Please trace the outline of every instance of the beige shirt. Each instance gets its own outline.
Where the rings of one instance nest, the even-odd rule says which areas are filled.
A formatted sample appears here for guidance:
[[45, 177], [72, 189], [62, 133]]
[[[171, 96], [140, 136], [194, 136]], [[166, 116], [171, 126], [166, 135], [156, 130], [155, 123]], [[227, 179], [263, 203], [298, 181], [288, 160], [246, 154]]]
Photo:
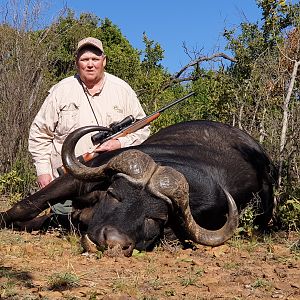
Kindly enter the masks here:
[[[58, 176], [56, 169], [62, 165], [61, 156], [61, 151], [62, 145], [67, 135], [71, 132], [80, 127], [90, 125], [97, 125], [96, 117], [99, 125], [108, 127], [111, 123], [120, 121], [130, 115], [137, 119], [145, 118], [145, 114], [135, 93], [129, 85], [124, 81], [108, 73], [105, 73], [104, 83], [101, 90], [93, 96], [84, 91], [84, 89], [79, 80], [77, 75], [64, 79], [55, 85], [50, 89], [49, 94], [35, 118], [31, 126], [29, 136], [29, 148], [38, 175], [45, 174], [51, 174], [54, 178]], [[149, 127], [146, 127], [124, 137], [118, 138], [122, 148], [140, 144], [147, 139], [150, 133]], [[77, 156], [87, 152], [91, 152], [95, 147], [92, 143], [90, 137], [97, 132], [94, 132], [81, 138], [76, 147], [75, 152]], [[95, 113], [95, 117], [88, 101], [87, 96]]]

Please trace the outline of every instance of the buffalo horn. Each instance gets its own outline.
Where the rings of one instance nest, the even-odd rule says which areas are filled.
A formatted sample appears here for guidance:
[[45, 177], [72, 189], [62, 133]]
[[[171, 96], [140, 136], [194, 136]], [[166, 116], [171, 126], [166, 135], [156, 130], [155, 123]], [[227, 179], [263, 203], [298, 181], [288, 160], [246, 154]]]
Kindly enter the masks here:
[[239, 214], [234, 199], [227, 190], [223, 189], [223, 190], [228, 202], [228, 215], [227, 220], [223, 227], [217, 230], [208, 230], [199, 226], [192, 216], [189, 204], [189, 188], [188, 183], [183, 175], [174, 169], [169, 167], [159, 167], [154, 174], [149, 185], [151, 191], [161, 198], [169, 198], [176, 206], [180, 208], [182, 212], [186, 228], [189, 233], [192, 240], [203, 245], [213, 246], [217, 246], [222, 244], [231, 237], [238, 226]]
[[86, 126], [73, 131], [66, 139], [62, 148], [62, 159], [65, 169], [76, 178], [83, 180], [97, 180], [105, 175], [104, 170], [110, 170], [119, 173], [123, 176], [128, 178], [128, 180], [133, 181], [139, 184], [145, 184], [150, 178], [152, 174], [157, 167], [156, 163], [147, 155], [140, 151], [132, 149], [127, 149], [110, 160], [109, 162], [98, 167], [88, 167], [81, 163], [75, 156], [75, 148], [78, 141], [81, 137], [91, 132], [101, 129], [99, 126]]
[[[75, 177], [82, 180], [96, 180], [103, 176], [103, 172], [107, 164], [97, 167], [93, 168], [88, 167], [83, 164], [76, 158], [75, 153], [75, 148], [77, 143], [80, 138], [89, 133], [95, 131], [103, 129], [99, 126], [86, 126], [77, 129], [68, 135], [63, 144], [62, 149], [62, 161], [66, 171], [73, 175]], [[106, 129], [105, 127], [102, 128]]]

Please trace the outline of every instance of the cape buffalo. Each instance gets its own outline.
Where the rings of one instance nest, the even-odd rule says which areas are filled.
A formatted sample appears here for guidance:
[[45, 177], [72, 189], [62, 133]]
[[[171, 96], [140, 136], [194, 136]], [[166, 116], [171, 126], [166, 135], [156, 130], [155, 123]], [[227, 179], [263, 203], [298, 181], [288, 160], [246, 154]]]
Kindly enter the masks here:
[[167, 127], [152, 136], [141, 145], [109, 152], [99, 155], [87, 164], [83, 164], [76, 159], [74, 149], [79, 138], [88, 133], [97, 130], [97, 126], [89, 126], [78, 129], [68, 136], [63, 146], [62, 156], [65, 167], [68, 173], [58, 178], [41, 190], [22, 200], [7, 211], [1, 213], [1, 226], [30, 227], [40, 223], [44, 216], [36, 217], [49, 206], [67, 199], [73, 199], [72, 221], [79, 226], [82, 236], [82, 243], [85, 249], [90, 250], [100, 247], [120, 247], [124, 255], [130, 256], [134, 248], [141, 250], [150, 250], [163, 235], [164, 229], [169, 227], [179, 240], [192, 240], [201, 244], [215, 246], [222, 244], [232, 236], [238, 225], [239, 212], [254, 199], [259, 205], [259, 213], [254, 221], [262, 227], [267, 225], [271, 218], [274, 205], [273, 189], [276, 173], [273, 164], [261, 146], [246, 133], [234, 127], [222, 123], [207, 121], [188, 121]]

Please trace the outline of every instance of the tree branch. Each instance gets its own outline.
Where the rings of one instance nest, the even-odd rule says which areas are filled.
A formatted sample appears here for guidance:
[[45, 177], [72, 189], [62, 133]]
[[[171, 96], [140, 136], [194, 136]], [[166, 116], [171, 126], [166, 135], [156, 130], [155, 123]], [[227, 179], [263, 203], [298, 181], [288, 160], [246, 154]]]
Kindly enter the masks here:
[[199, 63], [206, 61], [211, 61], [220, 58], [226, 59], [232, 62], [238, 61], [234, 58], [222, 52], [220, 52], [214, 54], [210, 56], [201, 56], [193, 60], [182, 68], [172, 76], [170, 78], [168, 82], [162, 86], [162, 90], [165, 90], [171, 86], [177, 83], [189, 81], [194, 81], [198, 79], [200, 75], [190, 75], [186, 77], [181, 77], [184, 72], [185, 72], [190, 68], [194, 66], [199, 67]]

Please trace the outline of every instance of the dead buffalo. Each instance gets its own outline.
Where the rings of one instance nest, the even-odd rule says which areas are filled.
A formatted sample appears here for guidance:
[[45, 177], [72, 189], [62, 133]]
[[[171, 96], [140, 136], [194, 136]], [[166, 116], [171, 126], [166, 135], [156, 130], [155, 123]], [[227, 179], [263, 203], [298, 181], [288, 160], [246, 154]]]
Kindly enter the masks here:
[[238, 225], [239, 212], [255, 198], [259, 205], [259, 213], [254, 222], [263, 227], [270, 221], [274, 205], [273, 192], [273, 184], [275, 180], [275, 169], [269, 158], [261, 146], [246, 133], [234, 127], [217, 122], [205, 121], [191, 121], [177, 124], [160, 130], [141, 145], [101, 154], [85, 166], [76, 159], [74, 149], [80, 137], [97, 129], [94, 125], [81, 128], [69, 135], [63, 146], [63, 161], [68, 173], [56, 179], [46, 187], [16, 204], [6, 212], [1, 213], [1, 226], [28, 227], [36, 227], [41, 225], [44, 217], [36, 217], [49, 206], [67, 199], [73, 199], [73, 207], [72, 220], [81, 231], [83, 245], [87, 250], [96, 247], [113, 247], [117, 245], [126, 256], [130, 256], [134, 248], [141, 250], [150, 250], [163, 235], [166, 228], [172, 231], [179, 240], [183, 241], [188, 239], [201, 244], [215, 246], [222, 244], [231, 237]]

